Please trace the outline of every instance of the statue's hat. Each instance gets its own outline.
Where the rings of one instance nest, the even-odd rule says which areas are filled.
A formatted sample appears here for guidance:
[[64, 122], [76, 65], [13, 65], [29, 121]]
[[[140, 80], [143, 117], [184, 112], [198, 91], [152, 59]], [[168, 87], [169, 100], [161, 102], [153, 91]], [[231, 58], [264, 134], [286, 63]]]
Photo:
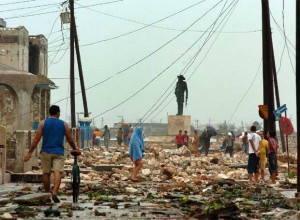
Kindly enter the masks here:
[[179, 75], [178, 77], [177, 75], [178, 79], [182, 79], [185, 80], [185, 77], [183, 75]]

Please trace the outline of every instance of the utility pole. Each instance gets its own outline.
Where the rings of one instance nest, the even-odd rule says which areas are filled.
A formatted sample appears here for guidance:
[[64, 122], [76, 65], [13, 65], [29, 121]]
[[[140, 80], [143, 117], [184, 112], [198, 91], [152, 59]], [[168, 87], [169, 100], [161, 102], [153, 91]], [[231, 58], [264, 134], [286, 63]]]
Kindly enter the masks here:
[[[276, 68], [274, 52], [272, 39], [271, 37], [271, 41], [272, 57], [272, 64], [273, 76], [275, 89], [276, 105], [278, 109], [281, 106], [280, 103], [279, 91], [278, 84]], [[285, 140], [284, 136], [281, 130], [281, 127], [279, 126], [280, 135], [282, 147], [282, 151], [286, 153]]]
[[297, 192], [296, 196], [299, 197], [300, 189], [300, 157], [299, 159], [300, 151], [300, 94], [299, 96], [300, 90], [300, 26], [299, 28], [300, 22], [300, 0], [296, 0], [296, 111], [297, 131]]
[[70, 14], [71, 14], [70, 19], [71, 19], [70, 26], [70, 94], [71, 120], [71, 128], [75, 128], [76, 126], [75, 106], [75, 91], [74, 72], [74, 0], [69, 0]]
[[275, 115], [273, 114], [274, 108], [274, 92], [272, 68], [272, 50], [271, 37], [272, 39], [271, 32], [270, 24], [269, 7], [269, 1], [267, 0], [262, 0], [262, 25], [263, 29], [262, 33], [263, 45], [263, 94], [264, 104], [268, 106], [268, 119], [264, 119], [264, 130], [265, 134], [266, 132], [271, 130], [276, 131], [275, 119]]
[[87, 103], [85, 87], [83, 73], [82, 69], [81, 58], [80, 54], [78, 38], [77, 31], [76, 23], [74, 13], [73, 16], [74, 16], [72, 20], [73, 22], [74, 34], [75, 44], [77, 59], [77, 61], [79, 73], [81, 88], [82, 95], [83, 101], [84, 113], [84, 117], [89, 117], [89, 115]]

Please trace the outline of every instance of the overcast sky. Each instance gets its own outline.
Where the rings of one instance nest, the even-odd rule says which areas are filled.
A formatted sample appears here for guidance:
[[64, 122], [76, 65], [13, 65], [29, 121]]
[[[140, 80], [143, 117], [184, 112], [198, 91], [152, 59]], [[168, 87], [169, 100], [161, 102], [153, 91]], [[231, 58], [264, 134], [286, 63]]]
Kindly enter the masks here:
[[[262, 120], [258, 115], [258, 105], [263, 104], [262, 57], [261, 0], [246, 0], [242, 1], [224, 0], [113, 0], [76, 0], [75, 5], [75, 14], [81, 50], [82, 63], [86, 88], [93, 87], [86, 91], [89, 111], [97, 126], [101, 127], [102, 122], [111, 126], [122, 118], [129, 122], [136, 122], [140, 119], [145, 122], [167, 122], [167, 116], [177, 114], [177, 105], [174, 93], [174, 88], [178, 75], [182, 73], [187, 79], [189, 94], [188, 104], [184, 111], [184, 115], [191, 115], [193, 124], [197, 119], [199, 125], [208, 123], [217, 124], [227, 121], [239, 126]], [[61, 118], [70, 121], [70, 100], [65, 98], [69, 96], [69, 24], [62, 25], [58, 15], [66, 9], [59, 5], [60, 1], [32, 0], [1, 0], [1, 7], [0, 17], [5, 18], [8, 27], [25, 26], [30, 35], [44, 34], [48, 39], [49, 47], [49, 69], [48, 76], [60, 89], [52, 90], [51, 102], [61, 106]], [[295, 1], [271, 0], [270, 4], [272, 32], [277, 71], [281, 67], [278, 73], [278, 79], [281, 103], [286, 105], [295, 128], [296, 118], [295, 60]], [[83, 112], [81, 93], [76, 98], [76, 112]], [[79, 77], [76, 64], [76, 91], [80, 91]], [[285, 44], [284, 29], [287, 38]], [[40, 14], [35, 16], [27, 15]]]

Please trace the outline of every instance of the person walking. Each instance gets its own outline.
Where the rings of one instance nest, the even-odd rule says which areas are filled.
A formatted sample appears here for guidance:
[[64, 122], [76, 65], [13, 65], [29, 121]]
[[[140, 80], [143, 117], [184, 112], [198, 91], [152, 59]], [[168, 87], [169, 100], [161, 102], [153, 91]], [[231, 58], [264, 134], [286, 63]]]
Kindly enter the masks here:
[[248, 137], [247, 138], [248, 134], [249, 133], [245, 132], [242, 138], [242, 151], [247, 154], [248, 154], [249, 150], [249, 146]]
[[106, 150], [108, 150], [109, 146], [110, 135], [110, 131], [107, 125], [104, 126], [104, 131], [102, 135], [102, 138], [104, 138], [104, 145]]
[[268, 146], [268, 142], [264, 137], [264, 132], [260, 130], [259, 135], [261, 138], [261, 140], [258, 151], [259, 151], [259, 166], [261, 174], [261, 179], [262, 183], [265, 183], [265, 169], [267, 161], [267, 154]]
[[101, 131], [97, 128], [95, 128], [95, 129], [92, 136], [93, 136], [93, 145], [98, 147], [100, 146], [101, 138]]
[[142, 158], [144, 153], [144, 147], [143, 132], [143, 128], [141, 127], [139, 127], [134, 130], [130, 140], [129, 147], [129, 153], [131, 161], [134, 163], [134, 167], [131, 176], [131, 180], [135, 182], [137, 182], [138, 181], [137, 176], [138, 173], [143, 166]]
[[[256, 126], [251, 126], [250, 131], [249, 135], [248, 133], [249, 149], [248, 167], [248, 171], [249, 183], [251, 184], [255, 184], [258, 182], [258, 178], [259, 172], [258, 174], [259, 156], [259, 152], [258, 150], [261, 140], [260, 136], [256, 133]], [[254, 181], [253, 179], [254, 176]]]
[[200, 154], [198, 147], [199, 149], [199, 135], [197, 130], [194, 130], [194, 135], [191, 146], [189, 148], [192, 154], [193, 153], [196, 155], [194, 156], [199, 156]]
[[43, 173], [43, 182], [44, 188], [46, 192], [50, 192], [50, 176], [53, 171], [54, 177], [54, 186], [51, 192], [52, 198], [55, 203], [59, 203], [60, 201], [57, 196], [57, 192], [58, 192], [61, 181], [62, 173], [64, 170], [64, 136], [73, 150], [77, 150], [80, 152], [77, 147], [76, 147], [70, 131], [70, 129], [67, 123], [59, 119], [60, 115], [60, 110], [59, 106], [53, 105], [49, 108], [50, 117], [46, 119], [39, 122], [38, 128], [34, 139], [27, 154], [26, 154], [23, 161], [27, 161], [30, 159], [33, 152], [37, 146], [41, 138], [43, 137], [42, 146], [40, 153], [41, 161], [41, 165]]
[[233, 158], [233, 141], [232, 136], [234, 135], [230, 132], [229, 131], [223, 142], [225, 145], [225, 154], [229, 154], [231, 158], [232, 156]]
[[183, 139], [182, 130], [179, 130], [179, 133], [176, 135], [175, 139], [177, 146], [178, 149], [183, 146]]
[[202, 133], [201, 137], [202, 141], [202, 152], [206, 153], [205, 154], [205, 156], [207, 156], [209, 151], [210, 145], [210, 139], [212, 136], [212, 135], [207, 129]]
[[270, 178], [272, 182], [272, 184], [276, 184], [276, 176], [278, 171], [277, 170], [277, 159], [278, 145], [275, 138], [276, 138], [276, 132], [274, 131], [270, 131], [267, 133], [268, 141], [268, 156], [269, 166]]
[[189, 146], [189, 135], [187, 134], [187, 130], [185, 130], [183, 136], [182, 135], [183, 141], [183, 145], [187, 147]]
[[121, 145], [123, 141], [123, 132], [122, 127], [120, 127], [117, 132], [117, 137], [116, 135], [118, 145], [121, 146]]

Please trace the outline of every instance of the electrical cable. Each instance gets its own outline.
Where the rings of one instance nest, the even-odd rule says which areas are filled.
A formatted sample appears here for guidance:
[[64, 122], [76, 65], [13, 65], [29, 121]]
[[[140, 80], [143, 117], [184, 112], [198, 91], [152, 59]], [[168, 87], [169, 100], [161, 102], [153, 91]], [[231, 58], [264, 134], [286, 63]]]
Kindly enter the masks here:
[[[231, 10], [222, 20], [216, 29], [217, 30], [218, 28], [222, 23], [226, 17], [227, 15], [228, 17], [223, 25], [220, 30], [221, 30], [221, 31], [216, 32], [216, 31], [211, 30], [210, 33], [218, 33], [216, 38], [211, 45], [209, 49], [202, 60], [201, 61], [190, 76], [187, 81], [191, 78], [200, 65], [207, 56], [211, 49], [214, 44], [218, 38], [220, 34], [222, 30], [223, 29], [228, 21], [232, 14], [234, 9], [236, 6], [238, 2], [237, 0], [236, 2]], [[200, 50], [202, 50], [202, 49], [204, 45], [203, 45], [184, 68], [183, 69], [180, 74], [185, 74], [187, 70], [187, 66], [189, 65], [188, 69], [191, 65], [190, 62], [194, 62], [196, 57], [198, 56]], [[153, 117], [149, 120], [151, 121], [166, 107], [168, 106], [168, 104], [174, 99], [171, 99], [166, 106], [160, 111]], [[171, 95], [172, 89], [168, 96], [163, 100], [165, 100]], [[169, 87], [168, 90], [173, 83], [177, 80], [175, 79]], [[164, 102], [161, 102], [158, 107], [160, 107], [163, 103]], [[205, 44], [207, 43], [209, 39], [207, 38], [208, 40], [203, 43]], [[231, 5], [233, 3], [232, 1]], [[182, 72], [186, 71], [185, 72], [185, 73]], [[154, 112], [150, 113], [153, 114], [153, 113]], [[229, 17], [228, 15], [229, 13]]]
[[48, 6], [52, 6], [57, 5], [62, 3], [59, 2], [57, 3], [47, 4], [43, 5], [39, 5], [31, 6], [20, 8], [6, 9], [1, 11], [0, 9], [0, 12], [6, 12], [15, 11], [28, 9], [37, 8]]
[[[184, 31], [181, 29], [172, 28], [159, 26], [152, 25], [155, 23], [149, 24], [145, 23], [130, 19], [114, 15], [103, 12], [90, 8], [87, 7], [88, 10], [93, 11], [100, 14], [115, 18], [137, 24], [143, 25], [147, 27], [149, 26], [161, 29], [169, 30], [174, 31]], [[261, 30], [251, 30], [249, 31], [229, 31], [223, 32], [221, 33], [230, 34], [237, 34], [254, 33], [263, 31]], [[204, 32], [206, 31], [196, 30], [190, 29], [189, 32]], [[85, 8], [85, 6], [78, 3], [74, 3], [76, 4]], [[107, 41], [105, 40], [104, 40], [102, 41]]]
[[13, 2], [5, 3], [1, 3], [0, 6], [5, 5], [6, 6], [7, 5], [11, 5], [16, 4], [29, 2], [36, 1], [38, 0], [24, 0], [26, 1]]
[[[99, 85], [111, 79], [117, 75], [118, 75], [124, 72], [141, 62], [148, 58], [154, 54], [158, 51], [177, 38], [181, 35], [187, 30], [200, 20], [211, 11], [224, 0], [221, 0], [211, 8], [203, 15], [199, 18], [197, 19], [190, 25], [181, 33], [177, 35], [170, 40], [165, 43], [157, 49], [152, 52], [146, 56], [141, 59], [130, 65], [124, 69], [116, 73], [109, 77], [108, 77], [100, 82], [88, 87], [85, 89], [86, 91]], [[57, 103], [66, 99], [65, 98], [54, 102]], [[76, 95], [80, 93], [82, 92], [80, 91], [75, 94]]]
[[239, 106], [242, 102], [245, 97], [249, 91], [250, 89], [253, 85], [256, 79], [258, 74], [261, 67], [262, 62], [262, 58], [261, 60], [255, 76], [250, 85], [247, 89], [246, 91], [240, 100], [233, 112], [228, 121], [228, 123], [231, 121]]
[[[126, 33], [109, 38], [93, 42], [80, 45], [83, 46], [83, 47], [92, 45], [112, 40], [128, 35], [144, 29], [151, 26], [152, 25], [158, 23], [176, 15], [180, 13], [196, 6], [206, 1], [207, 0], [202, 0], [198, 2], [183, 9], [179, 11], [165, 17], [143, 27], [130, 31]], [[186, 32], [186, 30], [184, 30], [180, 33], [182, 33]]]

